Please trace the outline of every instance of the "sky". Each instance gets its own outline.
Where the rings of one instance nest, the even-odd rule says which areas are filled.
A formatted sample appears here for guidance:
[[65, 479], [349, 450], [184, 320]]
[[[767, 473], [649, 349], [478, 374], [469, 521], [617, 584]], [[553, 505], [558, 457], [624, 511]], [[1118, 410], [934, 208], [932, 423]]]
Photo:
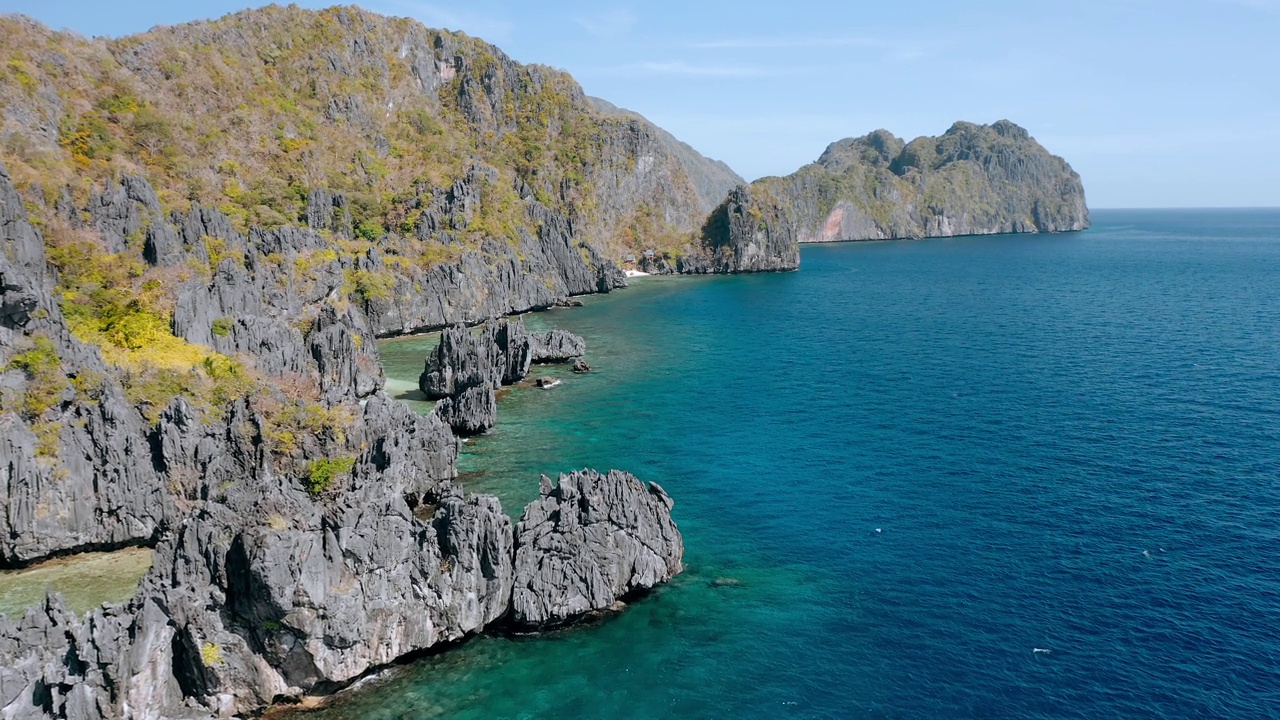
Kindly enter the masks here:
[[[468, 33], [494, 43], [517, 61], [547, 64], [570, 71], [589, 93], [640, 113], [709, 156], [726, 162], [747, 179], [786, 174], [817, 158], [829, 143], [883, 127], [904, 138], [943, 133], [956, 119], [990, 123], [1003, 118], [1019, 123], [1052, 152], [1065, 157], [1082, 176], [1090, 207], [1280, 206], [1280, 0], [919, 0], [820, 2], [789, 0], [702, 2], [687, 0], [531, 2], [527, 0], [364, 0], [364, 8]], [[0, 0], [0, 11], [25, 13], [53, 27], [90, 35], [117, 36], [242, 9], [247, 1], [132, 0], [124, 4], [95, 0]], [[321, 8], [332, 2], [299, 2]]]

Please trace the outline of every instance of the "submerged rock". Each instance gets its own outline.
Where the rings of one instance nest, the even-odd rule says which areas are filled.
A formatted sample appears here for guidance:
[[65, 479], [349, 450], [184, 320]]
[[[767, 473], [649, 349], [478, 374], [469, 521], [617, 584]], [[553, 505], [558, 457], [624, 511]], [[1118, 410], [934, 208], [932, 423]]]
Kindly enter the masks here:
[[592, 469], [561, 475], [557, 486], [543, 476], [540, 497], [526, 508], [516, 529], [515, 579], [510, 621], [518, 628], [539, 629], [565, 624], [582, 615], [606, 609], [629, 594], [667, 581], [682, 571], [683, 539], [670, 514], [674, 502], [658, 484], [641, 482], [631, 474], [615, 470], [603, 475]]

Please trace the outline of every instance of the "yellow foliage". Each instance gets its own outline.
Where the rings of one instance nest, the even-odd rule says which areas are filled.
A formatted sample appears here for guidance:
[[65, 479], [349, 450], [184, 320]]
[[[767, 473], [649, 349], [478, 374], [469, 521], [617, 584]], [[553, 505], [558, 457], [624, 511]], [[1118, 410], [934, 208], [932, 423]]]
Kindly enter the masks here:
[[206, 642], [201, 645], [201, 659], [204, 666], [209, 667], [221, 663], [223, 658], [221, 649], [217, 644]]

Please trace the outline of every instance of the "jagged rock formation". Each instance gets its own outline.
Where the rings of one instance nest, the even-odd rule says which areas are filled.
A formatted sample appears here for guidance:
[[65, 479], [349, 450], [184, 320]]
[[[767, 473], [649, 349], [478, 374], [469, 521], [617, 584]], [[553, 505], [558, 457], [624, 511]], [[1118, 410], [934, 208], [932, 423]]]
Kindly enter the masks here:
[[42, 222], [69, 202], [86, 208], [90, 224], [104, 229], [111, 253], [137, 248], [144, 234], [147, 253], [162, 256], [176, 241], [171, 233], [149, 229], [171, 211], [219, 208], [238, 232], [299, 224], [353, 241], [339, 253], [365, 273], [360, 284], [372, 326], [379, 335], [419, 330], [547, 306], [564, 297], [621, 286], [621, 274], [607, 262], [647, 248], [656, 237], [694, 233], [728, 187], [742, 181], [722, 164], [707, 159], [642, 118], [588, 98], [572, 77], [550, 67], [517, 64], [498, 49], [477, 39], [343, 6], [318, 11], [272, 6], [214, 20], [162, 27], [128, 38], [88, 40], [15, 16], [0, 16], [0, 35], [12, 70], [0, 76], [0, 150]]
[[[8, 718], [197, 718], [251, 713], [280, 698], [333, 689], [397, 658], [471, 635], [508, 616], [516, 558], [511, 523], [493, 497], [465, 497], [452, 485], [459, 443], [439, 411], [422, 417], [384, 395], [373, 330], [356, 306], [332, 298], [342, 267], [306, 261], [327, 244], [315, 231], [292, 228], [237, 233], [221, 212], [199, 208], [163, 217], [143, 181], [124, 181], [94, 202], [104, 243], [117, 231], [129, 236], [114, 242], [147, 243], [151, 268], [189, 268], [178, 279], [170, 326], [158, 334], [138, 302], [104, 305], [115, 322], [141, 326], [150, 345], [91, 344], [76, 335], [100, 338], [65, 256], [73, 239], [51, 245], [61, 277], [50, 272], [44, 236], [32, 226], [4, 168], [0, 166], [0, 427], [0, 565], [17, 565], [63, 553], [155, 543], [154, 562], [133, 600], [76, 618], [55, 599], [19, 618], [0, 618], [0, 716]], [[523, 376], [548, 338], [531, 336], [515, 321], [490, 330], [503, 359], [489, 370], [496, 381]], [[122, 290], [109, 265], [90, 267], [99, 289]], [[53, 298], [60, 282], [69, 313]]]
[[207, 504], [160, 544], [153, 567], [135, 597], [124, 605], [103, 607], [82, 619], [67, 611], [56, 597], [18, 619], [0, 618], [0, 711], [6, 718], [200, 718], [247, 713], [280, 699], [338, 686], [399, 657], [477, 632], [509, 614], [521, 630], [563, 624], [681, 572], [682, 540], [669, 514], [672, 502], [659, 486], [643, 484], [627, 473], [584, 471], [563, 476], [556, 490], [545, 477], [543, 498], [525, 510], [519, 548], [514, 547], [511, 523], [493, 497], [465, 498], [450, 484], [439, 485], [428, 499], [432, 512], [426, 521], [405, 502], [409, 476], [394, 472], [371, 473], [364, 462], [333, 498], [323, 504], [280, 479], [261, 478], [227, 487], [225, 501]]
[[126, 399], [119, 385], [108, 380], [107, 367], [95, 349], [82, 343], [71, 334], [53, 293], [53, 280], [46, 268], [43, 239], [31, 225], [5, 168], [0, 167], [0, 306], [7, 308], [0, 331], [0, 410], [0, 439], [0, 565], [15, 565], [66, 551], [143, 542], [154, 537], [162, 523], [176, 516], [162, 477], [149, 463], [135, 461], [150, 456], [146, 423]]
[[586, 342], [581, 337], [556, 328], [542, 335], [532, 335], [532, 358], [534, 363], [567, 363], [586, 354]]
[[421, 417], [385, 395], [375, 338], [563, 304], [571, 296], [626, 286], [615, 258], [641, 240], [616, 233], [639, 222], [667, 233], [693, 232], [705, 213], [688, 168], [701, 160], [640, 119], [600, 114], [563, 72], [518, 64], [481, 41], [345, 7], [316, 12], [275, 6], [116, 41], [54, 33], [24, 18], [0, 16], [0, 39], [9, 71], [0, 74], [0, 471], [0, 568], [90, 549], [155, 546], [155, 561], [133, 600], [76, 618], [54, 600], [20, 618], [0, 618], [0, 717], [173, 718], [249, 714], [280, 697], [327, 691], [397, 658], [471, 635], [508, 616], [516, 555], [512, 525], [493, 498], [463, 496], [454, 486], [459, 432], [478, 432], [493, 424], [495, 387], [525, 377], [532, 363], [580, 357], [582, 340], [565, 334], [529, 335], [519, 323], [493, 323], [476, 373], [456, 372], [435, 412]]
[[579, 337], [565, 331], [553, 330], [541, 335], [528, 333], [520, 319], [499, 319], [474, 332], [463, 325], [454, 325], [443, 331], [438, 346], [427, 358], [419, 382], [420, 390], [430, 399], [439, 400], [437, 412], [458, 434], [473, 435], [488, 431], [496, 422], [496, 392], [500, 386], [516, 383], [527, 377], [533, 363], [566, 362], [585, 353], [585, 342]]
[[1022, 128], [1004, 119], [987, 126], [958, 121], [940, 137], [922, 137], [905, 144], [885, 130], [832, 144], [816, 163], [781, 181], [759, 181], [760, 185], [794, 207], [798, 241], [802, 242], [1011, 233], [1046, 233], [1084, 230], [1090, 225], [1081, 179], [1064, 160], [1049, 153]]
[[497, 406], [496, 389], [488, 385], [468, 387], [440, 400], [436, 407], [437, 414], [459, 435], [466, 436], [482, 434], [493, 428], [497, 420]]
[[723, 203], [712, 212], [703, 230], [703, 251], [680, 258], [678, 271], [682, 273], [738, 273], [795, 270], [799, 265], [799, 251], [794, 239], [775, 225], [761, 221], [764, 211], [748, 189], [739, 187], [731, 191]]
[[518, 626], [533, 629], [559, 625], [590, 612], [607, 609], [620, 598], [666, 581], [682, 570], [683, 541], [669, 514], [673, 502], [659, 485], [643, 483], [626, 472], [612, 471], [605, 475], [589, 470], [560, 476], [557, 486], [543, 476], [540, 498], [527, 507], [517, 527], [512, 621]]

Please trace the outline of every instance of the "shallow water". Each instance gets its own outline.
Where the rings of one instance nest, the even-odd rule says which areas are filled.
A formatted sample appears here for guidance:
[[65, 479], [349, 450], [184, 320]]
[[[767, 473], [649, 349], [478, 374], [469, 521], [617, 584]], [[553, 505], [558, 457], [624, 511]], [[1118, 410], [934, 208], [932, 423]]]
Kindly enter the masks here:
[[77, 613], [84, 613], [105, 603], [121, 603], [132, 597], [139, 583], [151, 565], [153, 552], [146, 548], [134, 548], [106, 553], [89, 553], [53, 560], [19, 570], [0, 570], [0, 614], [15, 619], [25, 614], [27, 608], [40, 605], [50, 591], [62, 593], [66, 608]]
[[[537, 475], [584, 466], [625, 468], [669, 490], [687, 546], [687, 573], [607, 622], [535, 639], [483, 638], [411, 666], [378, 687], [317, 715], [324, 718], [651, 717], [1267, 717], [1280, 703], [1280, 211], [1097, 212], [1091, 232], [1047, 237], [996, 237], [805, 247], [799, 273], [721, 278], [642, 278], [626, 291], [587, 300], [587, 307], [528, 316], [527, 324], [563, 327], [587, 337], [594, 373], [549, 390], [518, 388], [503, 396], [497, 430], [467, 446], [468, 488], [497, 494], [513, 514], [537, 493]], [[412, 339], [383, 343], [389, 375], [413, 383], [430, 343]]]

